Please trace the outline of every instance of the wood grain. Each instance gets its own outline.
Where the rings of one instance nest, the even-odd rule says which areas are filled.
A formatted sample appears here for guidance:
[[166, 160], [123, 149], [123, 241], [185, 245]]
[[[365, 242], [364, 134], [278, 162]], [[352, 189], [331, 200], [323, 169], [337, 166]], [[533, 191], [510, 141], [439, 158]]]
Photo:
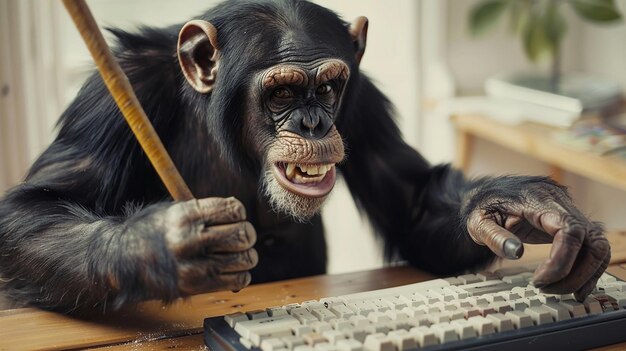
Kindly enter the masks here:
[[78, 318], [30, 308], [0, 311], [0, 350], [54, 350], [100, 346], [130, 342], [135, 344], [147, 341], [197, 333], [201, 332], [202, 324], [204, 318], [242, 311], [247, 311], [319, 298], [400, 285], [431, 279], [433, 276], [408, 267], [400, 267], [337, 275], [318, 276], [250, 286], [238, 293], [226, 292], [198, 295], [183, 301], [178, 301], [166, 307], [156, 302], [149, 302], [103, 316], [95, 314]]
[[452, 120], [456, 130], [491, 142], [548, 163], [555, 169], [560, 169], [578, 174], [615, 187], [622, 190], [626, 190], [626, 161], [614, 156], [599, 156], [595, 154], [574, 149], [554, 141], [550, 134], [556, 130], [554, 128], [534, 123], [525, 123], [518, 125], [507, 125], [480, 115], [453, 115]]
[[[81, 317], [72, 317], [30, 308], [0, 311], [0, 350], [51, 350], [114, 346], [116, 350], [185, 349], [197, 349], [202, 345], [201, 338], [197, 336], [202, 330], [202, 323], [204, 318], [222, 315], [239, 311], [247, 311], [309, 300], [418, 282], [434, 278], [430, 275], [409, 267], [396, 267], [369, 271], [335, 275], [317, 276], [251, 286], [238, 293], [226, 292], [198, 295], [183, 301], [178, 301], [166, 307], [157, 302], [148, 302], [103, 316], [97, 313]], [[626, 266], [618, 263], [626, 261], [626, 233], [617, 232], [608, 234], [613, 250], [613, 265], [608, 270], [626, 281]], [[516, 261], [501, 261], [498, 265], [520, 265], [537, 262], [548, 256], [550, 245], [528, 245], [523, 259]]]

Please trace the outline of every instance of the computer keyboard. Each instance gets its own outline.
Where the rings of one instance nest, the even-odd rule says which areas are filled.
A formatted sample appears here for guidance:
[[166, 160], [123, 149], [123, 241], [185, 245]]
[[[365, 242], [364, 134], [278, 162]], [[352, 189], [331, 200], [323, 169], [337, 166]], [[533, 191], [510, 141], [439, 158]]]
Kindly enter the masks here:
[[205, 319], [205, 342], [211, 351], [245, 351], [250, 350], [275, 351], [399, 351], [416, 349], [431, 350], [578, 350], [626, 341], [626, 282], [606, 273], [600, 279], [596, 288], [584, 302], [577, 302], [571, 294], [563, 295], [543, 294], [531, 284], [534, 266], [503, 269], [425, 282], [322, 299]]

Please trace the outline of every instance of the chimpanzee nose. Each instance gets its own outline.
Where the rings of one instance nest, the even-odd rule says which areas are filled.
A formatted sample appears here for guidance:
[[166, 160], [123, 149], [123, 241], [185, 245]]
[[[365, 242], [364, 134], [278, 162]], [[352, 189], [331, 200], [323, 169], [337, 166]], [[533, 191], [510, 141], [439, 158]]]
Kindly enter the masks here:
[[292, 113], [291, 120], [286, 129], [307, 138], [319, 139], [325, 136], [332, 125], [332, 117], [320, 107], [314, 106], [309, 108], [304, 107], [297, 110]]

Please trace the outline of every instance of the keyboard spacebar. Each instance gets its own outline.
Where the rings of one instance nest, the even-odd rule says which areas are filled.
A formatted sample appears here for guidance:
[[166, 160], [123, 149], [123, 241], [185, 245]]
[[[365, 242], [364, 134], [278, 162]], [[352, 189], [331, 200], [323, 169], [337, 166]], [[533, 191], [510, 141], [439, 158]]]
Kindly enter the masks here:
[[398, 295], [409, 292], [411, 293], [418, 292], [450, 286], [450, 285], [445, 279], [436, 279], [428, 281], [406, 285], [398, 287], [388, 288], [369, 291], [345, 295], [337, 296], [342, 299], [347, 303], [351, 301], [378, 298], [387, 296]]

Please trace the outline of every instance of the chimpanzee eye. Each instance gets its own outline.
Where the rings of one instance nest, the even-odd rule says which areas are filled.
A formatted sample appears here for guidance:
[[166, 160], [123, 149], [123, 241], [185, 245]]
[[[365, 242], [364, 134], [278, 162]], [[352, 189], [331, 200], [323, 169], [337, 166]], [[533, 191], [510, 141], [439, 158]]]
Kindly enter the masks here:
[[288, 89], [284, 87], [278, 87], [280, 88], [276, 88], [272, 93], [272, 97], [274, 98], [281, 99], [286, 99], [291, 97], [292, 95], [291, 91]]
[[328, 83], [324, 83], [317, 87], [316, 92], [316, 94], [321, 95], [323, 95], [331, 93], [333, 90], [332, 86]]

